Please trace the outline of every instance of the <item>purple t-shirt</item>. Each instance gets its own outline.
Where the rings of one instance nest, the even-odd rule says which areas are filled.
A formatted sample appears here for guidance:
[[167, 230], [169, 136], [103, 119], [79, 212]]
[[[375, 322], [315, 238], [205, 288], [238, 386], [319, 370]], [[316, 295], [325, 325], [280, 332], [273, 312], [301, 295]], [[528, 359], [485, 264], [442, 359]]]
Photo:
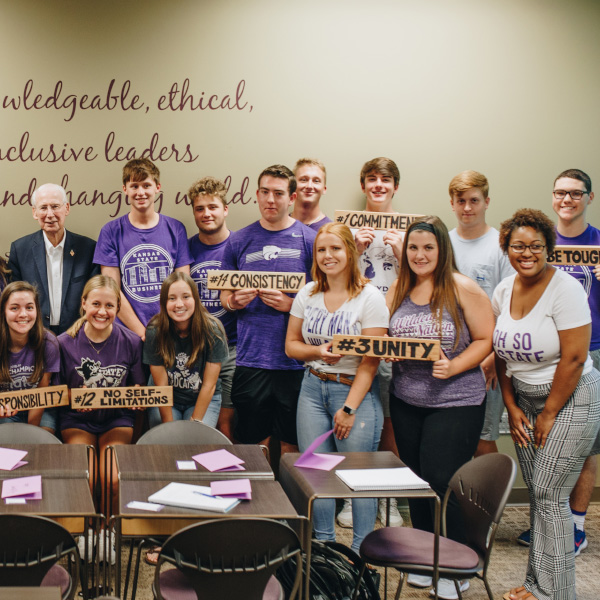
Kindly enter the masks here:
[[[556, 265], [556, 267], [568, 273], [581, 283], [588, 297], [592, 320], [592, 331], [590, 349], [592, 351], [600, 349], [600, 282], [595, 278], [593, 266]], [[600, 230], [588, 224], [587, 228], [581, 235], [574, 237], [564, 237], [556, 230], [556, 244], [569, 246], [576, 245], [585, 245], [600, 246]]]
[[[222, 268], [228, 270], [283, 272], [305, 273], [308, 283], [312, 264], [312, 250], [316, 233], [298, 221], [288, 228], [280, 231], [271, 231], [263, 228], [258, 221], [230, 235], [223, 257]], [[273, 370], [303, 370], [303, 364], [286, 356], [284, 349], [289, 314], [270, 308], [257, 297], [243, 309], [238, 311], [238, 336], [236, 365]]]
[[[434, 378], [432, 374], [432, 361], [404, 360], [392, 364], [392, 379], [391, 392], [397, 397], [409, 404], [422, 407], [448, 407], [481, 405], [486, 393], [484, 377], [479, 366], [444, 380]], [[443, 352], [451, 360], [463, 351], [472, 342], [461, 309], [459, 313], [461, 318], [461, 329], [458, 344], [454, 349], [457, 328], [448, 311], [443, 311], [441, 338], [439, 331], [438, 318], [433, 316], [429, 305], [417, 305], [408, 296], [390, 318], [390, 336], [403, 338], [440, 339]]]
[[[101, 343], [91, 343], [82, 326], [74, 339], [65, 332], [58, 337], [61, 359], [60, 380], [70, 388], [88, 387], [93, 388], [119, 387], [137, 385], [145, 385], [146, 381], [142, 366], [142, 341], [137, 335], [121, 325], [113, 322], [113, 329], [108, 339]], [[75, 419], [92, 423], [98, 425], [113, 421], [121, 415], [132, 414], [129, 409], [100, 409], [82, 413], [67, 408], [63, 410], [67, 420]]]
[[129, 215], [125, 215], [108, 223], [102, 227], [96, 247], [93, 262], [102, 266], [119, 267], [121, 275], [121, 288], [142, 324], [146, 326], [151, 317], [159, 312], [159, 300], [162, 281], [176, 268], [188, 265], [192, 262], [187, 243], [187, 235], [184, 225], [176, 219], [160, 214], [158, 225], [149, 229], [138, 229], [129, 222]]
[[[11, 382], [0, 382], [0, 391], [15, 391], [34, 388], [38, 386], [37, 382], [30, 382], [29, 379], [34, 372], [35, 364], [35, 359], [34, 350], [28, 345], [16, 353], [10, 352], [10, 365], [9, 370]], [[43, 373], [58, 373], [60, 370], [60, 356], [58, 344], [54, 335], [45, 330], [44, 359], [44, 364]]]
[[308, 226], [316, 232], [318, 232], [321, 227], [327, 223], [332, 222], [332, 221], [329, 217], [325, 216], [322, 219], [309, 225]]
[[191, 277], [197, 284], [201, 301], [204, 306], [211, 314], [219, 319], [225, 328], [229, 346], [237, 343], [237, 312], [227, 312], [220, 303], [220, 290], [208, 290], [206, 284], [208, 270], [221, 270], [223, 255], [228, 239], [220, 243], [212, 245], [207, 245], [201, 242], [197, 234], [189, 238], [188, 243], [193, 262], [191, 266]]

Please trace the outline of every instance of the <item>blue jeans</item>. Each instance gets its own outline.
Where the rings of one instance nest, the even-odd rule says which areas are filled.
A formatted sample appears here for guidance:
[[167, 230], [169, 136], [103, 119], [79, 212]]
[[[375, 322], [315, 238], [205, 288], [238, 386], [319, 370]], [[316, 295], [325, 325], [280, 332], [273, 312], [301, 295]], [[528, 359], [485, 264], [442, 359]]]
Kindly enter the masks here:
[[[333, 428], [333, 417], [346, 401], [350, 388], [345, 384], [333, 381], [322, 381], [306, 369], [304, 376], [298, 402], [297, 419], [298, 442], [300, 450], [304, 451], [316, 437]], [[340, 440], [331, 435], [317, 450], [323, 452], [360, 452], [377, 450], [383, 424], [383, 414], [380, 401], [378, 380], [376, 376], [369, 392], [365, 396], [356, 413], [354, 424], [348, 438]], [[377, 499], [353, 499], [352, 503], [353, 525], [353, 536], [352, 549], [357, 552], [364, 537], [374, 529], [377, 513]], [[313, 518], [315, 537], [319, 540], [335, 540], [335, 499], [319, 499], [313, 503]]]
[[[220, 392], [213, 395], [202, 421], [203, 423], [211, 427], [216, 427], [220, 411], [222, 398]], [[196, 405], [187, 405], [174, 403], [172, 407], [173, 420], [190, 420]], [[148, 417], [149, 427], [152, 428], [162, 423], [159, 408], [153, 407], [148, 410]]]

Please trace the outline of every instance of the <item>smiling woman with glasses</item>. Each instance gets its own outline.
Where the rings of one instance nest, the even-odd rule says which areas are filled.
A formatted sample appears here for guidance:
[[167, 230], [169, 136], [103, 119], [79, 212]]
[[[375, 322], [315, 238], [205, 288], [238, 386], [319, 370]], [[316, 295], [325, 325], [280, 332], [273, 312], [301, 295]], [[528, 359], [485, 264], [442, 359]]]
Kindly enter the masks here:
[[500, 245], [507, 254], [516, 274], [503, 280], [495, 290], [492, 305], [497, 318], [494, 341], [498, 377], [509, 418], [510, 430], [530, 497], [531, 539], [528, 569], [524, 585], [513, 589], [503, 597], [507, 600], [575, 599], [575, 578], [573, 521], [568, 499], [595, 439], [600, 421], [600, 374], [594, 369], [588, 352], [591, 332], [591, 315], [584, 288], [568, 274], [548, 264], [547, 257], [554, 249], [556, 236], [553, 222], [541, 210], [521, 209], [500, 226]]

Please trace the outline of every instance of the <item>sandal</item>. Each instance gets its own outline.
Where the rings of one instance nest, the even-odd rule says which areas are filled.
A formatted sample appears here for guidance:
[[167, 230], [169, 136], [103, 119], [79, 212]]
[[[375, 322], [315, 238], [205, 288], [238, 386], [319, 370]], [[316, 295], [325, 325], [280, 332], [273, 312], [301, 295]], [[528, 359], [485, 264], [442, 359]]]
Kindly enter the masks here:
[[147, 564], [154, 567], [157, 565], [159, 557], [162, 547], [160, 546], [153, 546], [148, 549], [145, 555], [144, 559]]

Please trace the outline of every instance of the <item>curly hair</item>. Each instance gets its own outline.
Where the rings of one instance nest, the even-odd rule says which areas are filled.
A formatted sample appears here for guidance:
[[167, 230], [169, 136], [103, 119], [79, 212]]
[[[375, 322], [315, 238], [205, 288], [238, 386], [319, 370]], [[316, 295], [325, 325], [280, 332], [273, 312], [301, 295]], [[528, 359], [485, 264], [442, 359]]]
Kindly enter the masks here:
[[528, 227], [542, 234], [545, 240], [547, 253], [551, 254], [554, 250], [556, 243], [556, 236], [554, 224], [550, 218], [540, 210], [534, 209], [520, 209], [510, 218], [501, 223], [499, 240], [500, 246], [505, 253], [508, 253], [511, 237], [513, 233], [517, 228], [524, 227]]

